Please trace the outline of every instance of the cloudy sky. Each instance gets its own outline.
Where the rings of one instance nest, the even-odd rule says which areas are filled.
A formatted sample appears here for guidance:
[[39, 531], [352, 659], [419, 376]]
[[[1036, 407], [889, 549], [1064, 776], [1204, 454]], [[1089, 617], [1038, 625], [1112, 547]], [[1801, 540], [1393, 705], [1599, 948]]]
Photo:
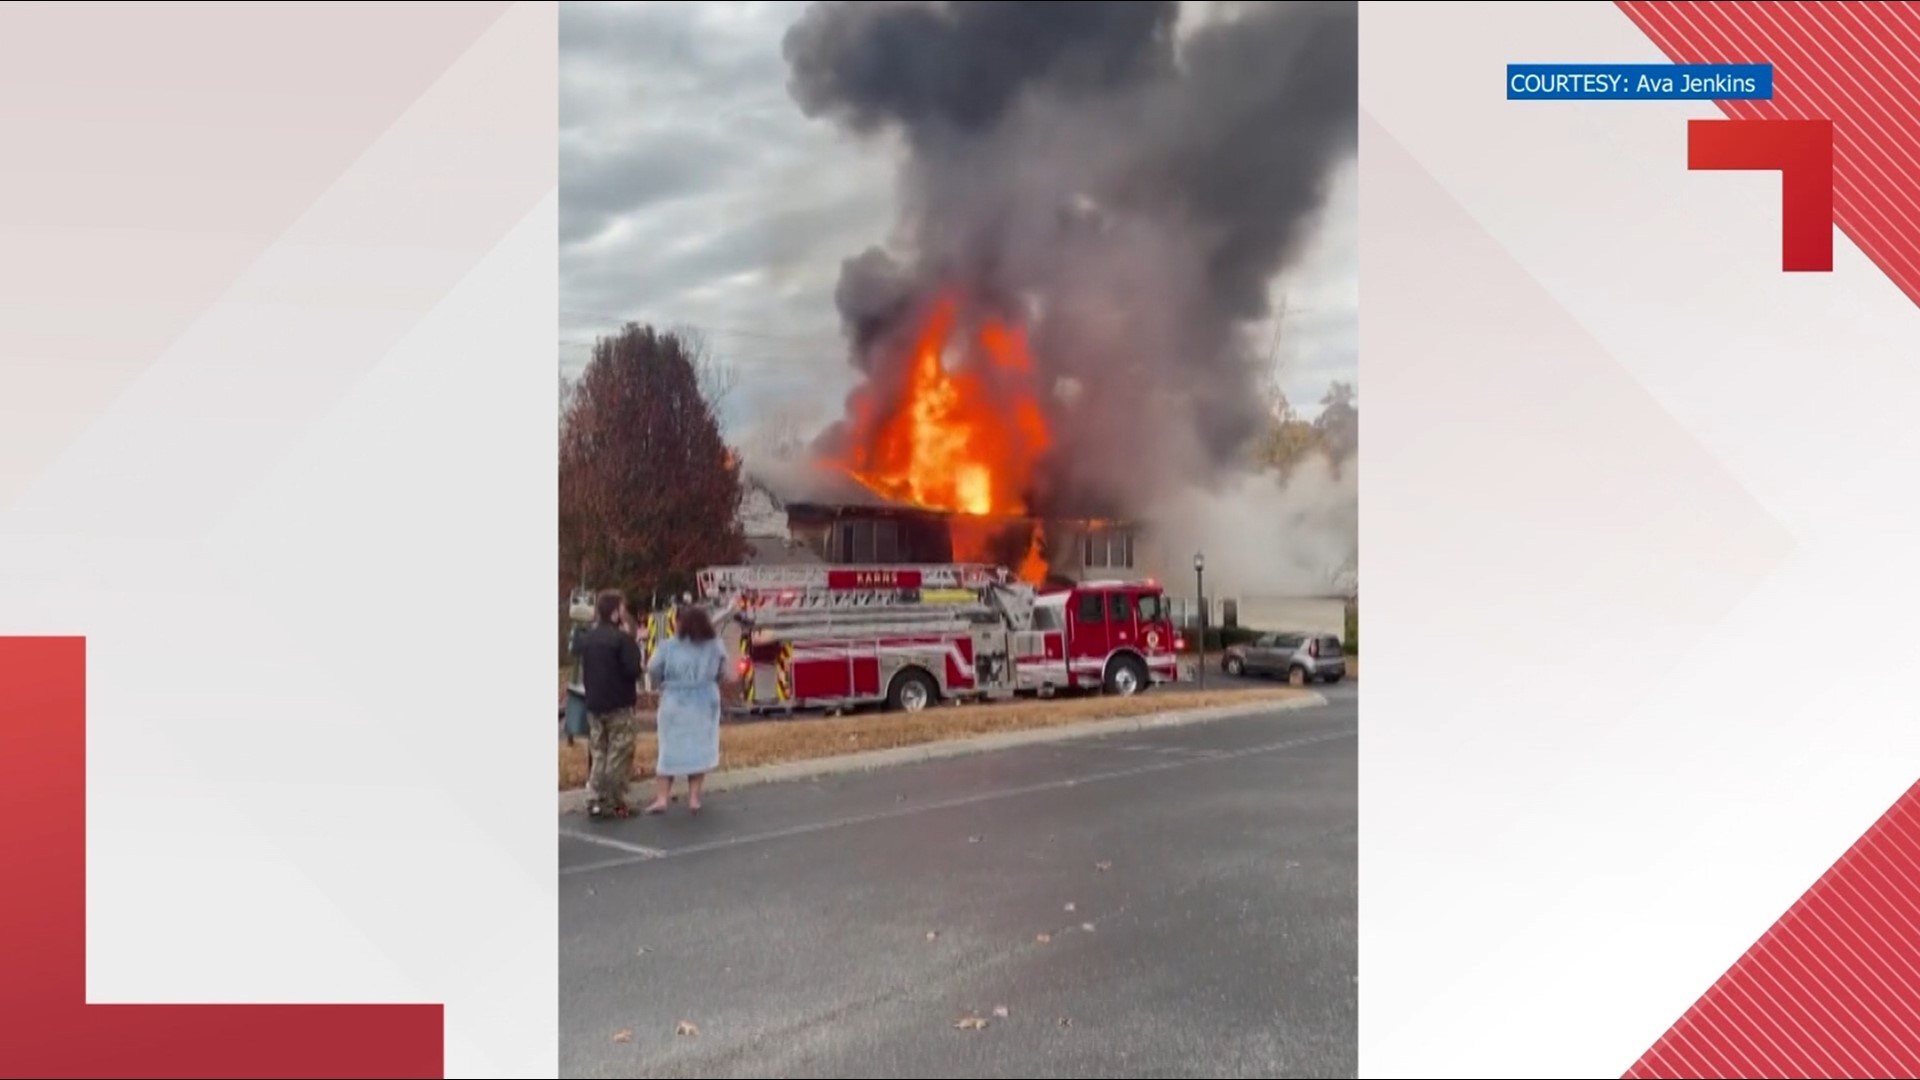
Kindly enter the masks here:
[[[894, 220], [894, 158], [884, 144], [857, 142], [827, 122], [806, 120], [787, 94], [781, 38], [805, 3], [642, 3], [562, 3], [560, 69], [560, 366], [570, 374], [584, 364], [594, 337], [630, 320], [697, 329], [740, 379], [723, 418], [737, 436], [772, 415], [814, 424], [834, 416], [852, 383], [832, 298], [841, 260], [888, 236]], [[1287, 304], [1277, 340], [1278, 376], [1291, 401], [1310, 405], [1334, 379], [1357, 383], [1357, 190], [1350, 167], [1337, 180], [1314, 250], [1274, 288]]]

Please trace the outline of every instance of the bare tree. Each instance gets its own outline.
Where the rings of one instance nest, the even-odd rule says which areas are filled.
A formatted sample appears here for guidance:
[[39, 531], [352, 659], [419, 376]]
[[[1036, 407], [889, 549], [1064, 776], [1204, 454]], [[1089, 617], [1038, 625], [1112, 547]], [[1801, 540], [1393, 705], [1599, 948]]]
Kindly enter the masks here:
[[1338, 567], [1333, 570], [1329, 576], [1329, 583], [1337, 593], [1350, 599], [1357, 598], [1358, 586], [1358, 553], [1356, 544], [1354, 548]]
[[701, 394], [716, 415], [723, 413], [725, 402], [737, 388], [739, 379], [738, 370], [716, 352], [705, 332], [690, 324], [670, 328], [669, 333], [680, 341], [694, 369]]
[[770, 410], [754, 427], [748, 439], [746, 450], [750, 461], [789, 463], [798, 461], [804, 457], [818, 427], [817, 410], [798, 403], [787, 403]]
[[1323, 409], [1314, 424], [1325, 450], [1335, 462], [1345, 462], [1357, 453], [1359, 434], [1357, 412], [1357, 393], [1351, 383], [1334, 382], [1322, 400]]

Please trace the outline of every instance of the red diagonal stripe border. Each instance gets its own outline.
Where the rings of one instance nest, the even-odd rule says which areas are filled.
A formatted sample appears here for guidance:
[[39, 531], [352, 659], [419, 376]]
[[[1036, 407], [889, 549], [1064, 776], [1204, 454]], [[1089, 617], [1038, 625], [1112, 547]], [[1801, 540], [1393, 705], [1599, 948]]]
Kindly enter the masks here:
[[1677, 1080], [1681, 1078], [1883, 1078], [1889, 1080], [1920, 1078], [1920, 784], [1913, 786], [1891, 807], [1685, 1015], [1625, 1074], [1626, 1080]]
[[1725, 101], [1718, 106], [1733, 119], [1831, 119], [1834, 123], [1834, 223], [1914, 302], [1920, 305], [1920, 4], [1906, 0], [1836, 3], [1790, 2], [1673, 2], [1669, 0], [1623, 0], [1617, 5], [1673, 62], [1693, 64], [1768, 63], [1775, 65], [1774, 98], [1770, 101]]
[[[1628, 1080], [1664, 1078], [1920, 1078], [1920, 788], [1917, 783], [1626, 1072]], [[1833, 222], [1914, 302], [1920, 305], [1920, 4], [1905, 2], [1838, 3], [1621, 1], [1622, 10], [1672, 61], [1691, 64], [1769, 63], [1774, 66], [1774, 100], [1719, 102], [1722, 112], [1736, 120], [1831, 120], [1833, 124]]]
[[86, 804], [86, 652], [83, 638], [0, 638], [0, 863], [7, 871], [0, 899], [0, 1078], [174, 1078], [276, 1080], [307, 1078], [401, 1080], [444, 1077], [444, 1018], [442, 1005], [222, 1004], [91, 1004], [86, 1001]]

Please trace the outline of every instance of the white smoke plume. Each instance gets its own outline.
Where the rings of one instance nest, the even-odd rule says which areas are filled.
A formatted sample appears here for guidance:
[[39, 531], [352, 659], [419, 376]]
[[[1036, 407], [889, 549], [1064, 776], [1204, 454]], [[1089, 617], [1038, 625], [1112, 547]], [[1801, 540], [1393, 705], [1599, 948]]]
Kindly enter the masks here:
[[1277, 597], [1349, 594], [1356, 584], [1358, 466], [1352, 457], [1337, 465], [1318, 453], [1300, 462], [1286, 478], [1274, 472], [1240, 474], [1210, 489], [1192, 488], [1170, 493], [1144, 520], [1176, 569], [1193, 553], [1204, 553], [1208, 593], [1224, 596]]

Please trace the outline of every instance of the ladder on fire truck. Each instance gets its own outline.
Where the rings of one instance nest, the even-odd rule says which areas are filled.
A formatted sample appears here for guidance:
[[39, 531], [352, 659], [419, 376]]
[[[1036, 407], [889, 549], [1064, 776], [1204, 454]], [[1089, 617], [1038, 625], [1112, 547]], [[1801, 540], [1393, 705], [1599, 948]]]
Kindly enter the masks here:
[[697, 578], [702, 596], [728, 619], [737, 621], [756, 644], [775, 640], [789, 642], [847, 637], [963, 632], [982, 625], [1017, 629], [1029, 623], [1034, 596], [1030, 586], [1012, 579], [1004, 569], [978, 564], [915, 564], [875, 566], [728, 566], [701, 571]]

